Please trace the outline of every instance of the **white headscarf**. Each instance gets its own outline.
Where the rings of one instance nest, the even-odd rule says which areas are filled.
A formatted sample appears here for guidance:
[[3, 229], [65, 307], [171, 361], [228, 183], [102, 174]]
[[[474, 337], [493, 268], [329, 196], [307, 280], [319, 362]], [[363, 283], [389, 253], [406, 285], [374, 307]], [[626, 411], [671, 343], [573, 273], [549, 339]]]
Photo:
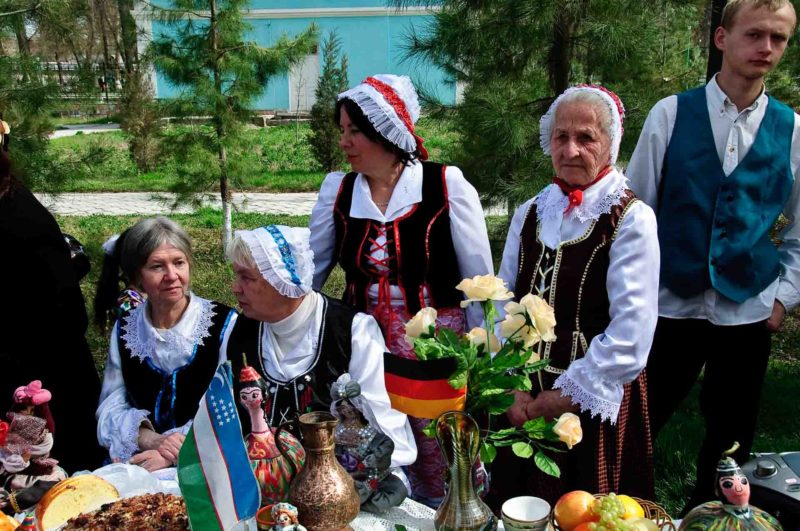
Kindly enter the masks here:
[[566, 97], [577, 92], [589, 92], [599, 95], [608, 107], [611, 117], [611, 131], [608, 131], [611, 140], [609, 164], [613, 165], [617, 161], [623, 130], [623, 125], [625, 110], [620, 98], [613, 92], [600, 85], [584, 85], [572, 86], [558, 96], [540, 120], [540, 145], [546, 155], [551, 155], [550, 142], [557, 109]]
[[310, 232], [308, 228], [291, 227], [278, 225], [268, 225], [252, 230], [236, 231], [235, 235], [239, 237], [246, 243], [261, 274], [278, 292], [287, 297], [298, 298], [310, 292], [314, 270], [313, 255], [309, 242]]

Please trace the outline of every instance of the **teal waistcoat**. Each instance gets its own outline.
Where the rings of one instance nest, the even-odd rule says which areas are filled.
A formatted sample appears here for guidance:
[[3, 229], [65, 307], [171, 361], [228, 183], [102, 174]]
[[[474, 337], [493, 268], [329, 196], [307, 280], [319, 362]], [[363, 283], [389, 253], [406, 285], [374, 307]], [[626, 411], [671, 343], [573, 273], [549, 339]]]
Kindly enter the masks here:
[[753, 145], [731, 174], [726, 177], [717, 153], [707, 107], [705, 86], [679, 94], [676, 121], [665, 157], [658, 203], [658, 233], [661, 249], [661, 283], [676, 295], [686, 298], [699, 294], [711, 287], [738, 304], [764, 290], [781, 273], [778, 253], [768, 234], [790, 196], [794, 180], [790, 165], [791, 142], [794, 124], [794, 113], [790, 108], [771, 97]]

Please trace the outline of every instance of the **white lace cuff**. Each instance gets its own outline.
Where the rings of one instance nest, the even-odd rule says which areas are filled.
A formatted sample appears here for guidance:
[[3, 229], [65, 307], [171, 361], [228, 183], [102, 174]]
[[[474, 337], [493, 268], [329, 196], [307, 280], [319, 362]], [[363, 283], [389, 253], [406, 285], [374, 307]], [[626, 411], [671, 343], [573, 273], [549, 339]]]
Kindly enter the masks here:
[[[573, 405], [579, 405], [581, 412], [589, 411], [592, 417], [599, 415], [602, 421], [608, 421], [612, 424], [616, 424], [623, 393], [623, 386], [619, 384], [610, 384], [597, 378], [587, 378], [579, 371], [573, 371], [572, 375], [569, 370], [559, 376], [553, 385], [553, 389], [560, 389], [562, 396], [570, 396]], [[586, 383], [590, 385], [581, 385]]]
[[131, 408], [123, 413], [118, 421], [118, 431], [112, 437], [109, 452], [111, 458], [126, 461], [139, 451], [138, 440], [140, 427], [144, 423], [146, 426], [151, 427], [149, 420], [147, 419], [149, 412], [145, 410], [135, 409]]

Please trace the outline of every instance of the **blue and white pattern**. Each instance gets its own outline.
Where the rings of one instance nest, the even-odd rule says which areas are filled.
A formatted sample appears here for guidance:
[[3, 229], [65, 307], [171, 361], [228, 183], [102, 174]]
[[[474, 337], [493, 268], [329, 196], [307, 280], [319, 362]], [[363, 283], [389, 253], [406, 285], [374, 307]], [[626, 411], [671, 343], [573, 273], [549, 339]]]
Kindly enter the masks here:
[[285, 237], [277, 227], [273, 225], [268, 225], [262, 228], [268, 231], [275, 241], [286, 269], [289, 274], [292, 281], [295, 285], [299, 286], [301, 285], [301, 281], [297, 274], [295, 261], [288, 243]]

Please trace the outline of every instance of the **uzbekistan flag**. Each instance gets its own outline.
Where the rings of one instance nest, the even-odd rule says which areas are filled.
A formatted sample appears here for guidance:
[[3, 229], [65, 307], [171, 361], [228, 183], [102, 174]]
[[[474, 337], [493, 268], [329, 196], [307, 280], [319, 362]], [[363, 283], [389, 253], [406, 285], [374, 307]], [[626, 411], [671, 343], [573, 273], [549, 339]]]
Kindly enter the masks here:
[[201, 400], [191, 428], [180, 450], [178, 466], [178, 479], [181, 491], [184, 497], [192, 531], [231, 530], [239, 521], [255, 516], [260, 504], [260, 491], [251, 467], [241, 432], [241, 427], [235, 404], [229, 362], [219, 367], [207, 391]]
[[456, 369], [456, 361], [453, 357], [429, 360], [419, 360], [403, 358], [389, 353], [384, 353], [385, 384], [393, 408], [408, 415], [419, 418], [435, 419], [444, 412], [454, 410], [463, 410], [466, 402], [466, 386], [460, 389], [455, 389], [448, 383], [448, 379]]

